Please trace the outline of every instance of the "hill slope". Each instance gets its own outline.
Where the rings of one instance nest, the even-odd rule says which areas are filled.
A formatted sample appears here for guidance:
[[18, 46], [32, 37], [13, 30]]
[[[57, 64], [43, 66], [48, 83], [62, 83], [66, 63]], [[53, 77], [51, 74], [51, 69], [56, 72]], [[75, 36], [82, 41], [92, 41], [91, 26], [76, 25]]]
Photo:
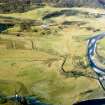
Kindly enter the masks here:
[[66, 7], [79, 6], [93, 7], [103, 7], [104, 3], [105, 5], [105, 0], [52, 0], [53, 1], [51, 2], [51, 0], [49, 0], [47, 1], [50, 3], [53, 3], [54, 5]]
[[45, 3], [52, 4], [58, 6], [68, 6], [66, 7], [70, 6], [68, 7], [75, 6], [83, 6], [96, 7], [103, 7], [105, 4], [105, 0], [11, 0], [13, 1], [9, 0], [0, 0], [0, 3], [11, 3], [16, 2], [14, 3], [19, 2], [26, 4], [34, 3], [32, 4], [37, 3], [35, 4], [39, 3], [37, 4], [41, 3]]
[[88, 7], [97, 8], [101, 8], [105, 7], [105, 0], [11, 0], [13, 1], [9, 0], [0, 0], [0, 13], [16, 12], [24, 12], [29, 10], [37, 7], [37, 6], [39, 7], [44, 4], [46, 4], [58, 7]]

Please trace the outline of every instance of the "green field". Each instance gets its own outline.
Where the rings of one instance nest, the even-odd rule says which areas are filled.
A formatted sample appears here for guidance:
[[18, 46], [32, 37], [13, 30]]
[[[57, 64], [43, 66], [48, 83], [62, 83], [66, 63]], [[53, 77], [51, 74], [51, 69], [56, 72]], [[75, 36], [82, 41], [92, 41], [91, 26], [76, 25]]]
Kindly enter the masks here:
[[[32, 20], [39, 20], [44, 24], [48, 24], [48, 30], [41, 25], [35, 26], [37, 25], [30, 26], [28, 31], [28, 29], [21, 30], [22, 26], [19, 23], [15, 24], [14, 27], [8, 29], [0, 33], [0, 93], [7, 95], [14, 95], [14, 90], [21, 90], [19, 94], [26, 95], [32, 95], [36, 96], [45, 102], [50, 103], [54, 105], [71, 105], [75, 102], [86, 99], [95, 98], [104, 96], [104, 92], [101, 88], [98, 82], [92, 78], [88, 78], [89, 75], [95, 76], [88, 64], [86, 56], [87, 40], [92, 35], [100, 33], [105, 31], [104, 22], [105, 24], [105, 18], [96, 18], [93, 14], [100, 14], [105, 12], [103, 9], [78, 8], [58, 8], [46, 6], [44, 7], [33, 10], [23, 13], [0, 14], [0, 16], [9, 17], [13, 19], [21, 19], [21, 21]], [[75, 11], [76, 10], [83, 12], [75, 15], [68, 14], [70, 15], [64, 14], [59, 16], [53, 17], [43, 20], [42, 19], [46, 14], [63, 10]], [[67, 60], [64, 67], [67, 72], [75, 71], [73, 72], [80, 72], [84, 73], [84, 76], [79, 75], [75, 75], [71, 76], [70, 73], [68, 74], [61, 73], [61, 66], [65, 55], [67, 56]], [[103, 41], [99, 44], [103, 47], [105, 42]], [[91, 15], [84, 14], [84, 12], [89, 12]], [[68, 25], [63, 23], [71, 23]], [[8, 103], [4, 105], [11, 105]]]

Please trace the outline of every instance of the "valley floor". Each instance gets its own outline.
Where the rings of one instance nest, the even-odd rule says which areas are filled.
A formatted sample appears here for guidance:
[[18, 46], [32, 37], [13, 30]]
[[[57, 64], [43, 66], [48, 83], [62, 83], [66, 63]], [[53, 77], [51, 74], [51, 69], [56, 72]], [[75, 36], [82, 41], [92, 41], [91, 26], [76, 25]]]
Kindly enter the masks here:
[[[27, 19], [32, 20], [37, 20], [41, 21], [42, 25], [34, 25], [29, 27], [29, 30], [25, 29], [23, 24], [23, 29], [19, 22], [13, 27], [9, 28], [1, 33], [0, 34], [0, 92], [6, 95], [14, 95], [14, 90], [20, 90], [19, 94], [26, 95], [34, 95], [38, 97], [43, 101], [48, 103], [52, 103], [54, 105], [71, 105], [75, 102], [86, 99], [95, 98], [104, 96], [104, 92], [99, 85], [98, 81], [92, 78], [88, 78], [90, 75], [94, 77], [95, 75], [90, 68], [88, 64], [86, 53], [87, 49], [87, 39], [93, 35], [100, 33], [105, 31], [105, 16], [101, 14], [105, 13], [105, 10], [100, 9], [80, 8], [57, 8], [46, 6], [47, 7], [40, 8], [24, 13], [0, 14], [0, 16], [8, 17], [12, 17], [14, 19], [18, 18], [19, 19], [21, 18], [23, 22]], [[42, 19], [46, 14], [51, 13], [58, 11], [63, 11], [61, 10], [66, 10], [63, 15], [53, 17], [53, 16], [49, 18], [44, 20]], [[67, 60], [64, 66], [65, 70], [69, 73], [62, 73], [61, 68], [63, 61], [65, 56], [67, 56]], [[104, 46], [105, 42], [103, 39], [99, 45], [105, 50]], [[100, 50], [100, 54], [104, 57], [104, 50], [101, 50], [98, 48]], [[83, 76], [77, 73], [82, 73], [85, 75]], [[77, 10], [77, 14], [75, 13]], [[74, 74], [71, 73], [74, 72]]]

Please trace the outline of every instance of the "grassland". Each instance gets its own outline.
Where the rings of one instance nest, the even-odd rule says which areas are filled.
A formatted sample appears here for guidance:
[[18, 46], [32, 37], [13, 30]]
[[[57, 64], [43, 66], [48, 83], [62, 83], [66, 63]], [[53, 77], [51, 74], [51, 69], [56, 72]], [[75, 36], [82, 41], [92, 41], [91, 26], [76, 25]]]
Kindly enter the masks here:
[[[63, 60], [63, 56], [67, 55], [68, 57], [65, 65], [65, 69], [71, 71], [80, 71], [87, 74], [94, 74], [89, 67], [85, 68], [79, 64], [79, 59], [84, 65], [88, 65], [86, 58], [86, 50], [87, 40], [91, 35], [99, 33], [105, 31], [104, 24], [105, 26], [105, 20], [103, 17], [97, 18], [93, 15], [95, 13], [101, 14], [105, 11], [100, 9], [78, 8], [70, 8], [73, 10], [86, 11], [93, 14], [88, 16], [83, 14], [69, 16], [63, 15], [50, 18], [51, 19], [42, 20], [42, 17], [49, 13], [56, 11], [64, 10], [69, 8], [57, 8], [46, 6], [46, 7], [33, 10], [23, 13], [1, 14], [0, 15], [1, 16], [16, 18], [26, 19], [39, 20], [43, 22], [43, 24], [49, 24], [48, 29], [44, 29], [42, 26], [31, 26], [30, 30], [21, 31], [19, 24], [17, 24], [12, 28], [6, 30], [0, 34], [0, 80], [1, 78], [0, 85], [0, 92], [7, 95], [13, 95], [16, 88], [21, 90], [20, 94], [25, 95], [34, 95], [41, 98], [43, 101], [57, 105], [72, 105], [74, 102], [86, 99], [94, 98], [99, 97], [103, 97], [104, 93], [99, 84], [95, 79], [89, 78], [81, 76], [74, 77], [68, 76], [63, 75], [60, 71]], [[73, 22], [69, 25], [62, 24], [66, 21], [67, 22]], [[102, 41], [100, 45], [104, 45], [104, 41]], [[23, 85], [25, 87], [22, 89]]]

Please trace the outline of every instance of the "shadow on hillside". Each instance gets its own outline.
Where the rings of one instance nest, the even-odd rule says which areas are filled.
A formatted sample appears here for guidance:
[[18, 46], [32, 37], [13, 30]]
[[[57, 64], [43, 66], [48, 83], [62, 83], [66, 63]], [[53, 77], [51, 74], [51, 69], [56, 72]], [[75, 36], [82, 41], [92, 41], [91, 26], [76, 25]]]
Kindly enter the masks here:
[[70, 16], [83, 15], [86, 17], [90, 17], [99, 18], [104, 14], [98, 14], [100, 13], [94, 14], [96, 13], [91, 13], [83, 11], [70, 9], [65, 9], [63, 10], [57, 11], [50, 13], [49, 13], [42, 17], [44, 18], [42, 18], [43, 20], [47, 19], [60, 16], [65, 15], [66, 16]]

